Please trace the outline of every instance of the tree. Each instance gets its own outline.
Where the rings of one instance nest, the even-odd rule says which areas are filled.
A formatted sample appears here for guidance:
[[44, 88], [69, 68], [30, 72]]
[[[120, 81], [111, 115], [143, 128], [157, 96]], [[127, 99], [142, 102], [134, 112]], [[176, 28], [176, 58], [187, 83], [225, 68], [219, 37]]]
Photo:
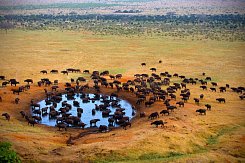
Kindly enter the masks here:
[[7, 30], [14, 28], [14, 25], [6, 21], [5, 22], [1, 22], [0, 24], [0, 28], [2, 29], [6, 29], [5, 30], [7, 34]]

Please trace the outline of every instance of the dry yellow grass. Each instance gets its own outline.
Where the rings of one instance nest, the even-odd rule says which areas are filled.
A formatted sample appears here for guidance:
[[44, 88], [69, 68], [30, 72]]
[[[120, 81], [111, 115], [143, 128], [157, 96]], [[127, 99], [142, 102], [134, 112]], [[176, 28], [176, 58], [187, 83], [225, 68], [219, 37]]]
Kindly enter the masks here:
[[[112, 74], [123, 73], [122, 81], [133, 78], [134, 73], [151, 73], [149, 69], [153, 67], [157, 67], [157, 73], [168, 71], [172, 74], [177, 73], [191, 77], [204, 78], [200, 75], [204, 72], [222, 87], [227, 83], [234, 87], [243, 86], [245, 82], [244, 73], [245, 68], [244, 55], [245, 47], [243, 42], [230, 42], [175, 40], [168, 38], [144, 37], [97, 36], [88, 32], [60, 31], [22, 31], [14, 30], [7, 33], [0, 31], [1, 38], [0, 43], [0, 75], [4, 75], [8, 78], [15, 78], [23, 84], [23, 79], [32, 78], [35, 82], [30, 91], [15, 96], [10, 91], [11, 87], [0, 88], [0, 96], [4, 97], [0, 107], [0, 113], [7, 112], [11, 113], [11, 121], [7, 122], [2, 116], [0, 120], [0, 141], [11, 141], [13, 145], [24, 161], [30, 160], [56, 162], [62, 161], [66, 162], [73, 161], [95, 160], [99, 162], [103, 160], [118, 162], [190, 162], [207, 162], [211, 161], [220, 162], [244, 162], [245, 155], [244, 136], [244, 101], [240, 100], [237, 94], [230, 91], [223, 93], [207, 91], [202, 91], [198, 85], [187, 85], [192, 92], [191, 99], [184, 108], [179, 109], [169, 116], [163, 116], [159, 118], [168, 121], [167, 128], [154, 128], [146, 118], [134, 118], [132, 128], [127, 130], [117, 129], [109, 133], [89, 135], [76, 141], [74, 146], [66, 146], [65, 142], [70, 134], [75, 135], [81, 132], [69, 128], [67, 132], [60, 132], [55, 128], [39, 125], [33, 128], [28, 125], [19, 115], [19, 110], [28, 110], [28, 106], [31, 99], [39, 100], [44, 98], [44, 90], [36, 86], [36, 82], [42, 78], [47, 77], [52, 80], [57, 79], [62, 83], [69, 82], [71, 77], [85, 76], [84, 74], [54, 75], [50, 74], [44, 75], [38, 72], [44, 69], [49, 70], [54, 69], [63, 70], [70, 67], [74, 68], [94, 70], [109, 70]], [[195, 109], [202, 107], [207, 103], [211, 103], [213, 109], [204, 116], [196, 115]], [[157, 102], [154, 106], [146, 109], [143, 106], [137, 109], [145, 110], [147, 114], [164, 109], [162, 102]], [[135, 95], [123, 92], [119, 96], [134, 103]], [[199, 107], [195, 105], [192, 99], [198, 97], [202, 92], [205, 96]], [[224, 97], [228, 100], [226, 104], [220, 104], [215, 101], [215, 97]], [[19, 105], [13, 104], [13, 99], [19, 96], [21, 100]], [[141, 67], [140, 62], [147, 62], [147, 67]], [[114, 90], [103, 89], [106, 94]], [[181, 80], [173, 77], [173, 81], [179, 82]], [[162, 64], [158, 64], [158, 60], [163, 60]]]

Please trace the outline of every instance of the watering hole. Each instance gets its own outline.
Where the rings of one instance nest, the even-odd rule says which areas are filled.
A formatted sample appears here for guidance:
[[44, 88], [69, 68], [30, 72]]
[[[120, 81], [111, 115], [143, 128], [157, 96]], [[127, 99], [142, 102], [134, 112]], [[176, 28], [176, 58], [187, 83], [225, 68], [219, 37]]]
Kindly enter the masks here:
[[[52, 112], [56, 112], [58, 114], [54, 116], [49, 115], [51, 111], [50, 107], [54, 106], [52, 100], [43, 100], [39, 102], [40, 108], [32, 108], [31, 110], [32, 116], [37, 116], [41, 117], [40, 124], [51, 126], [55, 126], [61, 118], [63, 123], [67, 124], [70, 127], [79, 127], [78, 123], [82, 123], [86, 124], [85, 128], [94, 127], [95, 125], [90, 126], [90, 120], [95, 119], [100, 119], [96, 124], [96, 126], [105, 125], [107, 126], [112, 125], [108, 121], [109, 117], [115, 119], [115, 123], [113, 123], [113, 127], [120, 127], [120, 119], [123, 117], [128, 117], [129, 121], [134, 117], [135, 111], [132, 106], [128, 101], [115, 97], [99, 94], [81, 94], [77, 94], [69, 98], [66, 94], [61, 95], [59, 102], [55, 102], [58, 106], [54, 107]], [[65, 120], [70, 118], [68, 117], [72, 117], [80, 118], [80, 122], [72, 123]], [[80, 117], [78, 115], [78, 109], [76, 108], [81, 108], [82, 110]], [[64, 107], [65, 109], [67, 105], [71, 108], [64, 112]], [[37, 115], [36, 112], [38, 110], [42, 111], [40, 115]], [[118, 118], [118, 116], [114, 116], [121, 112], [122, 116]], [[110, 114], [101, 114], [106, 111]], [[48, 110], [43, 112], [43, 108], [45, 108]], [[120, 112], [117, 111], [120, 110]], [[96, 107], [97, 104], [97, 109]], [[62, 111], [63, 108], [63, 113]]]

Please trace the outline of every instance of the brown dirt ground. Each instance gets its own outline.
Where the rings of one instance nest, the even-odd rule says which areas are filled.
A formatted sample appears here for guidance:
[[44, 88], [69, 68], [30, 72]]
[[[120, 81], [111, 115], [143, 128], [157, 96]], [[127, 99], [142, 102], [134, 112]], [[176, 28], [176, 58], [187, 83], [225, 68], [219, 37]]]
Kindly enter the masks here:
[[[30, 90], [16, 95], [12, 94], [11, 89], [14, 87], [8, 86], [0, 89], [0, 96], [4, 99], [0, 104], [0, 114], [7, 112], [11, 115], [11, 119], [8, 123], [1, 115], [0, 120], [0, 141], [8, 141], [12, 142], [14, 148], [20, 156], [24, 163], [33, 161], [42, 162], [85, 162], [89, 160], [99, 160], [129, 162], [213, 162], [245, 162], [245, 134], [244, 121], [245, 117], [244, 104], [244, 100], [240, 100], [237, 94], [229, 90], [225, 93], [207, 91], [203, 91], [199, 88], [200, 84], [187, 86], [192, 92], [190, 101], [186, 104], [184, 108], [179, 108], [168, 116], [160, 116], [160, 119], [168, 122], [164, 128], [151, 126], [152, 121], [145, 118], [139, 118], [139, 112], [145, 111], [147, 115], [155, 111], [159, 112], [165, 108], [162, 102], [156, 102], [152, 107], [137, 106], [137, 115], [132, 121], [132, 127], [126, 130], [120, 128], [114, 129], [107, 133], [91, 134], [72, 141], [75, 145], [67, 146], [66, 142], [71, 134], [72, 138], [85, 131], [71, 128], [66, 131], [60, 131], [56, 128], [39, 124], [34, 127], [28, 126], [26, 122], [19, 113], [21, 110], [28, 111], [31, 99], [38, 101], [44, 99], [44, 86], [38, 87], [36, 83], [41, 78], [46, 77], [52, 80], [57, 79], [60, 81], [58, 92], [64, 88], [64, 83], [69, 81], [71, 77], [83, 76], [89, 77], [83, 74], [69, 74], [68, 76], [60, 74], [54, 75], [50, 74], [44, 75], [38, 72], [43, 69], [51, 70], [52, 68], [60, 70], [70, 67], [80, 68], [83, 70], [92, 67], [97, 68], [109, 66], [113, 62], [108, 60], [102, 65], [94, 63], [92, 66], [86, 62], [89, 57], [85, 55], [85, 60], [78, 57], [79, 53], [72, 57], [72, 62], [69, 62], [69, 57], [60, 56], [64, 58], [63, 62], [57, 58], [52, 56], [51, 45], [46, 47], [49, 53], [47, 54], [40, 49], [36, 60], [32, 58], [27, 57], [34, 49], [38, 49], [40, 45], [35, 44], [32, 49], [28, 49], [28, 55], [20, 53], [13, 59], [14, 53], [8, 53], [3, 59], [3, 66], [1, 70], [7, 77], [16, 77], [20, 82], [27, 78], [31, 78], [35, 81]], [[123, 57], [113, 58], [114, 63], [123, 63], [123, 68], [129, 68], [128, 72], [123, 73], [123, 82], [133, 78], [134, 73], [150, 73], [149, 67], [158, 67], [158, 72], [163, 72], [168, 68], [173, 72], [181, 72], [188, 75], [193, 72], [195, 77], [202, 78], [201, 74], [204, 66], [196, 67], [198, 61], [186, 55], [187, 59], [185, 63], [182, 59], [170, 58], [165, 58], [163, 65], [157, 63], [159, 57], [147, 57], [141, 60], [134, 58], [129, 62], [130, 67], [125, 66], [127, 62]], [[219, 85], [230, 83], [235, 87], [244, 82], [244, 78], [238, 74], [244, 74], [238, 69], [232, 69], [231, 75], [235, 72], [239, 73], [231, 80], [222, 73], [218, 73], [216, 75]], [[216, 72], [211, 71], [219, 66], [219, 72], [223, 69], [228, 70], [230, 65], [239, 67], [238, 58], [234, 58], [234, 65], [231, 58], [228, 65], [218, 63], [218, 57], [212, 60], [203, 57], [199, 59], [212, 62], [212, 63], [207, 71], [214, 77]], [[134, 94], [122, 91], [118, 95], [135, 106], [135, 98]], [[203, 108], [206, 103], [212, 104], [212, 111], [208, 111], [206, 116], [199, 115], [194, 111], [199, 108]], [[200, 103], [200, 107], [194, 104], [193, 98], [198, 96], [202, 93], [206, 96]], [[220, 104], [215, 101], [215, 97], [224, 97], [228, 100], [226, 104]], [[144, 47], [145, 52], [153, 50], [141, 45], [145, 42], [136, 41], [140, 48]], [[102, 93], [109, 94], [116, 89], [102, 88]], [[140, 62], [147, 60], [149, 64], [145, 67], [140, 67]], [[14, 99], [17, 97], [21, 99], [19, 104], [14, 104]], [[183, 50], [179, 55], [181, 58], [182, 53], [188, 53]], [[179, 81], [179, 79], [173, 77], [173, 81]], [[226, 75], [231, 72], [225, 71]], [[170, 103], [175, 104], [173, 99]], [[19, 63], [18, 59], [24, 62]], [[244, 67], [243, 62], [240, 67]], [[189, 66], [189, 70], [184, 68]], [[190, 56], [196, 56], [191, 53]], [[182, 63], [182, 67], [178, 65]]]

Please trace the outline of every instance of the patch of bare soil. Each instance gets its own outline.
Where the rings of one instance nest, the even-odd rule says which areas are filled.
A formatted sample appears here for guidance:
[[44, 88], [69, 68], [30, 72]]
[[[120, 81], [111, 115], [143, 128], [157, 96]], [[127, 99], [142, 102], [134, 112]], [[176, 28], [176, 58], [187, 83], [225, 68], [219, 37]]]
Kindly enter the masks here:
[[[187, 85], [192, 93], [191, 99], [185, 104], [185, 107], [179, 107], [168, 115], [162, 115], [156, 120], [162, 120], [168, 123], [163, 127], [156, 127], [150, 124], [155, 120], [149, 120], [148, 115], [155, 111], [159, 112], [166, 108], [162, 101], [158, 101], [149, 107], [145, 107], [144, 104], [136, 105], [136, 94], [125, 91], [118, 92], [114, 89], [101, 87], [101, 93], [104, 94], [118, 93], [119, 97], [128, 100], [131, 104], [136, 106], [137, 111], [136, 116], [132, 121], [132, 127], [126, 129], [118, 128], [111, 128], [110, 132], [100, 133], [95, 128], [82, 130], [70, 128], [66, 131], [60, 131], [56, 128], [38, 124], [33, 127], [28, 125], [24, 118], [22, 118], [19, 112], [22, 111], [29, 112], [30, 108], [30, 102], [33, 98], [36, 103], [45, 98], [44, 88], [52, 91], [50, 87], [39, 87], [35, 84], [31, 84], [31, 89], [20, 93], [20, 95], [13, 94], [11, 90], [16, 87], [8, 86], [0, 89], [0, 94], [3, 100], [0, 104], [0, 113], [8, 112], [11, 116], [9, 123], [2, 116], [0, 119], [0, 126], [1, 130], [0, 137], [0, 141], [9, 141], [13, 143], [13, 146], [24, 162], [32, 160], [49, 162], [72, 161], [80, 162], [83, 161], [103, 159], [110, 161], [118, 161], [126, 159], [131, 160], [138, 159], [142, 161], [155, 158], [150, 157], [146, 157], [146, 153], [157, 153], [159, 157], [160, 161], [170, 161], [169, 158], [176, 159], [183, 161], [195, 161], [195, 157], [200, 156], [200, 159], [206, 161], [206, 157], [202, 157], [203, 154], [213, 160], [239, 161], [244, 159], [244, 101], [238, 99], [236, 94], [230, 91], [223, 93], [216, 93], [200, 90], [199, 85]], [[194, 111], [199, 108], [204, 108], [205, 103], [212, 103], [212, 111], [207, 111], [207, 115], [200, 115]], [[205, 98], [201, 100], [199, 105], [196, 105], [192, 99], [200, 93], [205, 93]], [[220, 96], [227, 98], [227, 104], [216, 103], [215, 98]], [[169, 102], [173, 105], [181, 99], [178, 95], [176, 100], [172, 100]], [[60, 83], [58, 92], [64, 90], [64, 83]], [[118, 159], [111, 160], [107, 158], [111, 155], [116, 155]], [[173, 155], [167, 155], [174, 152], [182, 156], [177, 158]], [[145, 112], [147, 116], [141, 118], [139, 116], [140, 112]], [[18, 97], [20, 100], [19, 104], [14, 104], [14, 99]], [[120, 80], [125, 82], [129, 79], [134, 79], [125, 77]], [[87, 91], [92, 93], [96, 91], [91, 88]], [[92, 82], [88, 84], [92, 87]], [[178, 90], [177, 95], [181, 93]], [[229, 146], [225, 146], [228, 142]]]

